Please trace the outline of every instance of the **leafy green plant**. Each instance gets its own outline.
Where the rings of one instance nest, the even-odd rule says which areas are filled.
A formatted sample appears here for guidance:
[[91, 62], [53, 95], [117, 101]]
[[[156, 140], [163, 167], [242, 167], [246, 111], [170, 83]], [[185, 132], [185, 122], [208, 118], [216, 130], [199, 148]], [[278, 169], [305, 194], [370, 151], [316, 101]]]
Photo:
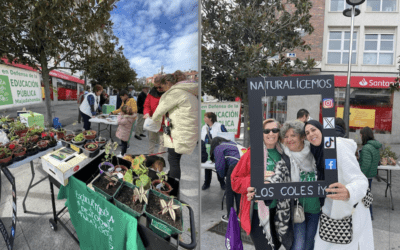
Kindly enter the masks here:
[[143, 200], [147, 205], [148, 203], [147, 195], [147, 191], [145, 191], [143, 186], [141, 186], [140, 189], [136, 188], [134, 190], [133, 200], [135, 203], [138, 199], [141, 204]]
[[84, 137], [82, 133], [78, 134], [78, 135], [74, 137], [74, 139], [76, 142], [80, 142], [84, 140]]
[[142, 186], [146, 188], [147, 189], [149, 189], [150, 188], [151, 180], [149, 176], [145, 174], [141, 174], [143, 175], [140, 175], [138, 180], [136, 180], [135, 185], [138, 186]]
[[157, 173], [158, 179], [159, 177], [160, 182], [156, 187], [156, 189], [160, 189], [164, 187], [164, 181], [167, 181], [168, 179], [168, 178], [167, 174], [163, 171], [159, 173]]
[[11, 154], [11, 150], [9, 148], [5, 147], [1, 147], [0, 149], [0, 153], [5, 153], [5, 156], [2, 158], [6, 158], [10, 156]]
[[384, 149], [380, 151], [380, 155], [381, 159], [384, 158], [390, 158], [390, 157], [396, 160], [398, 159], [398, 158], [394, 152], [392, 150], [391, 152], [391, 147], [387, 145], [386, 144]]
[[96, 144], [92, 143], [93, 144], [89, 144], [87, 147], [87, 148], [92, 149], [94, 149], [98, 146]]
[[178, 205], [174, 205], [174, 199], [171, 198], [169, 202], [168, 203], [163, 199], [161, 197], [160, 201], [162, 209], [163, 210], [158, 213], [160, 214], [164, 214], [168, 212], [173, 220], [175, 221], [176, 217], [175, 211], [173, 210], [180, 208], [180, 206]]

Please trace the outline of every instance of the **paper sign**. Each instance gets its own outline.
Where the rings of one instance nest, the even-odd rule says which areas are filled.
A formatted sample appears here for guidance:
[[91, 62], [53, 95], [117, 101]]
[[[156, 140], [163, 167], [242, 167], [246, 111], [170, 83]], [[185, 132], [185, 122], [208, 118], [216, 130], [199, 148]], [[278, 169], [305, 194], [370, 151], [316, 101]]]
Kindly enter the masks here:
[[110, 105], [114, 105], [115, 109], [117, 109], [120, 107], [117, 107], [117, 97], [116, 95], [112, 95], [111, 97], [110, 95], [109, 103]]
[[[349, 126], [352, 127], [367, 127], [374, 128], [375, 126], [375, 109], [366, 109], [350, 108], [350, 121]], [[342, 107], [338, 107], [337, 110], [337, 117], [343, 118], [343, 114], [344, 108]]]

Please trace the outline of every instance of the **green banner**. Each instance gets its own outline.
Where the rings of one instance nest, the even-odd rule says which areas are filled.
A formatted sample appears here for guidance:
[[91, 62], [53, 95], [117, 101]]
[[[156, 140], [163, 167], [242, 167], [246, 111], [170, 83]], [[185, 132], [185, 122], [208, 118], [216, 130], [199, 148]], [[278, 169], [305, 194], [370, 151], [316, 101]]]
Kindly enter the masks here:
[[0, 75], [0, 106], [3, 105], [13, 104], [13, 100], [8, 76], [2, 75]]
[[211, 112], [215, 113], [217, 117], [217, 121], [224, 125], [228, 132], [237, 134], [238, 127], [240, 120], [240, 112], [241, 102], [203, 102], [201, 105], [201, 125], [203, 128], [204, 124], [204, 116], [206, 112]]

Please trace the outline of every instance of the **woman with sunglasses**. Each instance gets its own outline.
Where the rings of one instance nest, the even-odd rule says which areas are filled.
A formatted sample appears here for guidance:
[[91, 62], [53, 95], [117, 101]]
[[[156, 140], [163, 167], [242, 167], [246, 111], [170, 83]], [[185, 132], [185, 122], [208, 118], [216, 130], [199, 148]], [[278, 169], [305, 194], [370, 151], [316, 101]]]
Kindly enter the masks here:
[[161, 81], [161, 85], [162, 89], [165, 93], [160, 98], [159, 104], [154, 113], [152, 119], [156, 123], [160, 124], [165, 115], [164, 138], [164, 146], [168, 148], [168, 159], [170, 167], [169, 176], [177, 179], [181, 178], [180, 160], [183, 154], [191, 155], [197, 144], [198, 138], [198, 83], [191, 81], [185, 80], [186, 76], [181, 71], [177, 71], [173, 74], [166, 74]]
[[[337, 137], [336, 138], [337, 162], [338, 182], [330, 185], [325, 191], [333, 194], [327, 195], [323, 206], [322, 211], [325, 215], [333, 219], [340, 220], [352, 215], [352, 241], [348, 244], [338, 244], [325, 241], [321, 238], [319, 232], [315, 238], [315, 249], [346, 250], [374, 250], [374, 243], [372, 223], [369, 209], [362, 204], [362, 198], [366, 195], [368, 187], [368, 180], [362, 172], [355, 156], [357, 145], [353, 140]], [[324, 170], [324, 160], [322, 131], [323, 127], [318, 121], [312, 120], [305, 123], [305, 132], [307, 139], [311, 144], [311, 149], [318, 164], [320, 169]]]
[[[284, 153], [289, 156], [291, 165], [290, 172], [291, 182], [308, 182], [317, 180], [317, 171], [315, 159], [310, 149], [310, 142], [305, 140], [304, 123], [298, 120], [285, 122], [281, 129], [281, 136], [284, 142]], [[314, 250], [314, 240], [318, 225], [321, 205], [318, 197], [312, 197], [310, 198], [300, 198], [297, 200], [303, 207], [305, 215], [305, 221], [301, 223], [294, 223], [294, 240], [291, 250]]]
[[[237, 193], [241, 194], [240, 209], [239, 217], [241, 222], [241, 226], [246, 233], [250, 235], [256, 250], [270, 250], [279, 249], [282, 245], [287, 249], [291, 248], [293, 240], [293, 229], [290, 222], [290, 210], [285, 207], [281, 206], [281, 201], [253, 201], [254, 195], [254, 187], [250, 187], [251, 172], [250, 159], [250, 148], [241, 158], [231, 174], [231, 180], [232, 190]], [[279, 139], [280, 123], [273, 119], [268, 119], [263, 122], [264, 171], [266, 176], [269, 177], [274, 174], [272, 171], [280, 171], [282, 166], [290, 168], [290, 160], [287, 155], [283, 152]], [[279, 216], [275, 216], [278, 212]], [[269, 218], [268, 215], [268, 208], [269, 210]]]
[[[161, 85], [162, 75], [161, 77], [160, 75], [155, 78], [154, 82], [154, 86], [150, 91], [146, 98], [144, 105], [143, 114], [144, 114], [143, 118], [146, 119], [153, 116], [153, 114], [157, 108], [159, 104], [160, 99], [164, 92], [162, 89]], [[160, 144], [159, 145], [158, 153], [165, 152], [165, 151], [162, 126], [161, 125], [160, 131], [156, 132], [149, 131], [149, 154], [153, 154], [154, 153], [156, 144]], [[162, 125], [165, 125], [164, 124], [164, 118], [162, 121]]]

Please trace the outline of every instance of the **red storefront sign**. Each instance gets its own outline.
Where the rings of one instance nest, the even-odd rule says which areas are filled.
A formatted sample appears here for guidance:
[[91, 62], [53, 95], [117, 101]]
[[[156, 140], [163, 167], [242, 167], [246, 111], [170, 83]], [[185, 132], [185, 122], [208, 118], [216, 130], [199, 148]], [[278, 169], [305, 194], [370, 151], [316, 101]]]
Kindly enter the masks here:
[[[79, 78], [62, 73], [54, 70], [50, 72], [49, 75], [52, 76], [62, 79], [78, 83], [83, 84], [84, 84], [84, 80], [79, 79]], [[16, 67], [36, 72], [37, 70], [27, 65], [20, 64], [14, 63], [10, 64], [6, 58], [2, 58], [3, 61], [7, 64]]]
[[[352, 76], [350, 80], [350, 86], [354, 88], [389, 88], [389, 85], [393, 84], [395, 81], [396, 77], [383, 77], [363, 76]], [[335, 87], [346, 87], [347, 83], [347, 76], [335, 76], [334, 81], [335, 79]]]

